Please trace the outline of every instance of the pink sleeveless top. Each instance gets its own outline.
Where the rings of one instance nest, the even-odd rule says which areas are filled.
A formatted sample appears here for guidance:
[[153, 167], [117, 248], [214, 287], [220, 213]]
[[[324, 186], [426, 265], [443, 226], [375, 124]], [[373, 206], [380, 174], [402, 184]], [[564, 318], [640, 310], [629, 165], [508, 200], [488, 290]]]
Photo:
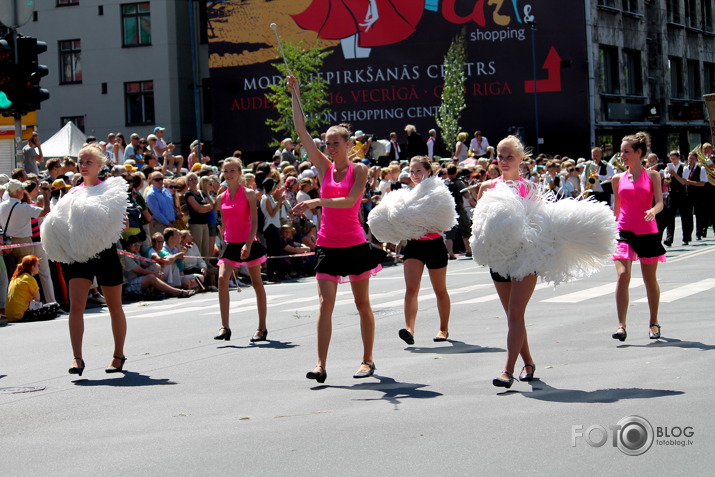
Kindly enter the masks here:
[[[529, 193], [529, 186], [526, 180], [521, 177], [520, 176], [518, 186], [518, 191], [521, 198], [526, 197]], [[503, 176], [499, 176], [498, 178], [494, 179], [492, 184], [490, 188], [494, 188], [499, 182], [506, 183], [508, 184], [511, 181], [504, 181]]]
[[617, 223], [618, 230], [630, 231], [638, 235], [654, 233], [658, 232], [657, 223], [655, 220], [647, 222], [644, 218], [647, 210], [652, 208], [654, 195], [653, 185], [646, 169], [642, 169], [641, 173], [637, 180], [633, 182], [628, 179], [628, 174], [625, 172], [619, 181], [618, 188], [620, 207]]
[[[360, 200], [356, 200], [355, 204], [349, 208], [340, 208], [322, 207], [322, 217], [316, 245], [331, 248], [341, 248], [359, 245], [366, 242], [363, 229], [360, 223], [358, 214], [360, 206]], [[323, 179], [320, 190], [322, 198], [339, 198], [348, 196], [354, 184], [354, 164], [350, 163], [346, 174], [342, 181], [338, 182], [334, 181], [334, 164], [330, 165]]]
[[224, 228], [224, 241], [231, 243], [245, 243], [250, 232], [251, 226], [249, 204], [246, 197], [245, 187], [240, 186], [233, 199], [230, 196], [230, 191], [227, 189], [223, 194], [221, 205], [221, 211]]

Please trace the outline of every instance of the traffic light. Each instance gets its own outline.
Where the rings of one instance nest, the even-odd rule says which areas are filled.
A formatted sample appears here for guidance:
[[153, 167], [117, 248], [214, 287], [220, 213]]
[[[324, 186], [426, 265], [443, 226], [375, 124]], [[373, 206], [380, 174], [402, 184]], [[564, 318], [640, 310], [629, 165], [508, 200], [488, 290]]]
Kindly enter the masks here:
[[10, 116], [12, 115], [15, 96], [15, 78], [16, 72], [14, 43], [12, 35], [9, 34], [0, 39], [0, 114]]
[[48, 74], [48, 68], [44, 65], [40, 65], [38, 59], [39, 55], [47, 50], [47, 44], [32, 37], [18, 36], [16, 44], [18, 56], [16, 94], [17, 104], [14, 108], [16, 112], [23, 114], [40, 109], [40, 103], [50, 98], [49, 92], [45, 89], [40, 87], [41, 78]]

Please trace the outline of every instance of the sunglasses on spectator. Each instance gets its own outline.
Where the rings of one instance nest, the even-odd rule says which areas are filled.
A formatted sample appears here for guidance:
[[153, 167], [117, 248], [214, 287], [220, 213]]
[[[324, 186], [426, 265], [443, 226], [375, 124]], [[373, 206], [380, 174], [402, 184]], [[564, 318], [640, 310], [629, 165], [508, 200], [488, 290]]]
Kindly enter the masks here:
[[163, 178], [155, 178], [151, 180], [155, 182], [160, 182], [164, 180]]
[[166, 187], [169, 189], [177, 189], [177, 187], [172, 185]]
[[569, 167], [568, 172], [572, 172], [576, 170], [575, 168], [570, 168]]

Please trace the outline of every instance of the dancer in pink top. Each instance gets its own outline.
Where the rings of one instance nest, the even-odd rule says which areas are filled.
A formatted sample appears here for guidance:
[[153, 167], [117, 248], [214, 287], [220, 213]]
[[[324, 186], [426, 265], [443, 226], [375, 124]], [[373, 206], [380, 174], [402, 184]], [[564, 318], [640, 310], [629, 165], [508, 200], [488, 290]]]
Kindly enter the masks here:
[[235, 158], [228, 158], [224, 160], [222, 172], [228, 188], [217, 197], [216, 208], [220, 207], [223, 223], [224, 245], [219, 256], [219, 276], [218, 281], [219, 299], [222, 327], [218, 335], [213, 339], [229, 341], [232, 333], [229, 324], [229, 282], [235, 269], [243, 264], [248, 267], [252, 286], [255, 291], [259, 318], [258, 327], [250, 342], [267, 341], [266, 312], [267, 314], [266, 295], [260, 272], [261, 264], [266, 261], [266, 251], [260, 242], [256, 241], [257, 225], [257, 212], [255, 190], [244, 187], [241, 181], [242, 169], [242, 162]]
[[369, 299], [369, 277], [381, 269], [382, 251], [373, 251], [367, 242], [357, 214], [367, 179], [368, 169], [364, 164], [351, 162], [347, 156], [352, 146], [348, 129], [343, 125], [330, 127], [326, 134], [327, 156], [319, 151], [307, 130], [299, 102], [299, 86], [295, 77], [289, 73], [288, 84], [293, 100], [293, 115], [295, 128], [312, 164], [317, 168], [321, 187], [321, 197], [301, 202], [293, 208], [293, 213], [299, 215], [318, 206], [322, 207], [323, 213], [316, 246], [315, 267], [320, 303], [320, 309], [317, 322], [318, 360], [314, 369], [306, 374], [307, 378], [323, 383], [327, 377], [326, 366], [327, 356], [332, 330], [332, 318], [338, 283], [349, 281], [360, 317], [363, 348], [362, 362], [354, 378], [363, 378], [372, 376], [376, 368], [372, 356], [375, 328], [374, 318]]
[[656, 274], [658, 262], [665, 262], [665, 250], [660, 241], [657, 224], [654, 217], [664, 209], [660, 174], [656, 171], [648, 170], [643, 167], [642, 160], [646, 155], [651, 141], [647, 133], [640, 132], [623, 138], [621, 146], [621, 162], [628, 168], [626, 172], [615, 175], [612, 180], [614, 195], [614, 211], [620, 236], [613, 258], [617, 271], [616, 303], [619, 325], [617, 331], [612, 337], [622, 342], [627, 338], [626, 319], [629, 302], [629, 286], [633, 260], [640, 260], [643, 279], [646, 289], [650, 315], [649, 338], [654, 339], [660, 338], [660, 328], [658, 317], [660, 290]]

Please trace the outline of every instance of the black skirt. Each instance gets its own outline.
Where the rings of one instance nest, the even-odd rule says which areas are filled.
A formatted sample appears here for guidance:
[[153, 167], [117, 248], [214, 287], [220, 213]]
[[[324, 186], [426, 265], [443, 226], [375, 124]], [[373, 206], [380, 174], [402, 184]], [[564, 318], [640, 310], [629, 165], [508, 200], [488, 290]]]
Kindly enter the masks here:
[[359, 275], [363, 273], [374, 269], [385, 260], [387, 253], [379, 247], [373, 246], [366, 242], [352, 247], [335, 248], [317, 246], [315, 254], [314, 269], [315, 273], [323, 273], [335, 276], [340, 276]]
[[251, 246], [251, 249], [249, 255], [246, 259], [241, 259], [241, 252], [245, 242], [239, 243], [230, 243], [226, 242], [222, 248], [219, 256], [219, 260], [224, 258], [234, 262], [243, 263], [247, 263], [266, 255], [266, 248], [258, 241], [254, 241]]
[[645, 258], [658, 257], [666, 254], [666, 251], [662, 244], [658, 233], [644, 234], [638, 235], [630, 231], [620, 230], [618, 241], [627, 243], [639, 257]]

